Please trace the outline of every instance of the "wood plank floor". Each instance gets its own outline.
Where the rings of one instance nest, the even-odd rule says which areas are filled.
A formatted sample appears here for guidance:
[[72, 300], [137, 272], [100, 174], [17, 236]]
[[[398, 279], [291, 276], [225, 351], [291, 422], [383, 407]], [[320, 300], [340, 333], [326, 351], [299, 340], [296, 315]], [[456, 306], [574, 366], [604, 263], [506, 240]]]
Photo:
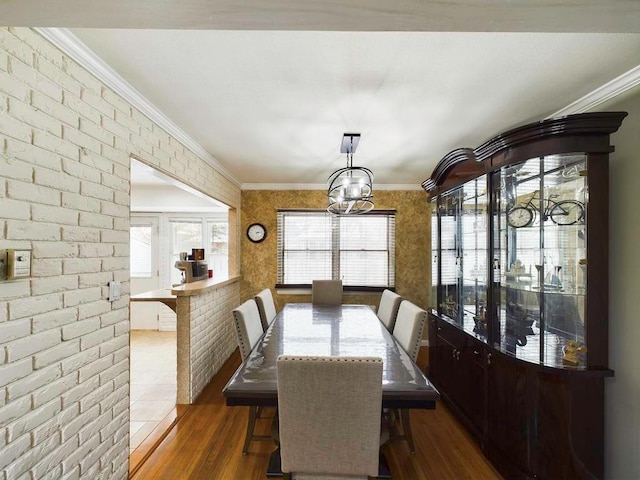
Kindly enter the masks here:
[[[241, 453], [248, 412], [247, 407], [226, 407], [221, 390], [241, 362], [237, 350], [200, 396], [195, 404], [190, 407], [156, 450], [133, 476], [131, 480], [186, 479], [245, 480], [264, 479], [269, 456], [274, 449], [272, 442], [253, 442], [246, 456]], [[394, 480], [491, 480], [502, 479], [485, 458], [466, 432], [453, 417], [445, 405], [439, 402], [435, 410], [411, 410], [411, 421], [416, 449], [416, 455], [410, 455], [405, 442], [397, 442], [383, 447]], [[275, 409], [265, 409], [262, 419], [258, 421], [258, 433], [268, 434], [270, 423]], [[424, 365], [424, 352], [418, 362]]]

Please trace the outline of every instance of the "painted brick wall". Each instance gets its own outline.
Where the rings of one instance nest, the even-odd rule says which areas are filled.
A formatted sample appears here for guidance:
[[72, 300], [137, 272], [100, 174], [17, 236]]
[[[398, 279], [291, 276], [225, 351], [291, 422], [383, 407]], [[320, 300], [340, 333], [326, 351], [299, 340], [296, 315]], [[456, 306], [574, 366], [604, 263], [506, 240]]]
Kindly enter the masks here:
[[190, 297], [191, 325], [190, 333], [191, 379], [191, 403], [195, 400], [214, 375], [237, 347], [233, 321], [232, 310], [240, 304], [240, 282], [235, 282], [214, 290], [204, 295]]
[[[240, 205], [240, 189], [229, 181], [31, 29], [0, 28], [0, 248], [33, 249], [33, 277], [29, 280], [0, 283], [0, 480], [25, 479], [126, 479], [128, 466], [129, 374], [129, 168], [131, 154], [236, 208]], [[227, 343], [221, 352], [235, 348], [235, 341], [225, 328], [208, 323], [205, 306], [198, 306], [204, 315], [196, 330], [220, 330], [218, 337]], [[204, 343], [196, 349], [196, 376], [201, 384], [212, 369], [201, 358], [213, 349]], [[122, 281], [122, 300], [109, 303], [107, 281]], [[223, 296], [224, 311], [231, 300]]]

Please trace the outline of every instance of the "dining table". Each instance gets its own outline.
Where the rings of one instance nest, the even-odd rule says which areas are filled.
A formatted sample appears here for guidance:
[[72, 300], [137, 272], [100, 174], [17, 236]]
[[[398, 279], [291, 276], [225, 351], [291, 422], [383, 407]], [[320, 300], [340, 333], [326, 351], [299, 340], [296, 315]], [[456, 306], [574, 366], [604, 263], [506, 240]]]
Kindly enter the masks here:
[[[356, 356], [379, 357], [383, 362], [382, 387], [382, 408], [434, 409], [439, 395], [438, 391], [379, 319], [369, 305], [314, 305], [310, 303], [289, 303], [278, 313], [262, 336], [222, 390], [228, 406], [277, 406], [277, 358], [282, 355], [351, 357]], [[269, 470], [278, 469], [270, 464]]]

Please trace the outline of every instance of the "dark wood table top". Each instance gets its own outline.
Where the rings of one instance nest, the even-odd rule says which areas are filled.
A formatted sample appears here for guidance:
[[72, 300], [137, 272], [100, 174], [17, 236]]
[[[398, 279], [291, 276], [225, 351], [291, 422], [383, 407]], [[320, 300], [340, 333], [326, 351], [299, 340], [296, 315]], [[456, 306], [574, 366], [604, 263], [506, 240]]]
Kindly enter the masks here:
[[274, 320], [263, 336], [223, 389], [228, 405], [254, 405], [277, 406], [277, 382], [276, 361], [279, 355], [326, 356], [370, 356], [383, 358], [383, 406], [397, 408], [434, 408], [439, 395], [435, 388], [380, 321], [370, 307], [365, 305], [317, 306], [306, 303], [296, 304], [287, 304]]

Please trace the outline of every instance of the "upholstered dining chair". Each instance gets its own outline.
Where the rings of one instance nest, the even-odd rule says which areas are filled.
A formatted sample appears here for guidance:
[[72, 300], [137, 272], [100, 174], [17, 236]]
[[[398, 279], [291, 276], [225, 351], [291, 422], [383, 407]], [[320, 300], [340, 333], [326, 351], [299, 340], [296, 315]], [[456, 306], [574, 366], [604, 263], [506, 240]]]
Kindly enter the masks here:
[[379, 357], [314, 357], [280, 356], [277, 361], [279, 432], [282, 471], [285, 479], [292, 479], [294, 475], [303, 478], [315, 478], [348, 479], [373, 477], [378, 475], [381, 420], [383, 362]]
[[[409, 301], [403, 300], [400, 305], [393, 331], [393, 335], [408, 354], [414, 362], [416, 362], [420, 346], [420, 342], [427, 319], [427, 312]], [[400, 418], [403, 434], [395, 438], [407, 441], [411, 454], [415, 453], [414, 443], [412, 438], [409, 413], [409, 409], [400, 409]]]
[[[238, 344], [241, 356], [243, 360], [247, 357], [264, 332], [257, 305], [255, 299], [251, 299], [246, 301], [233, 311], [234, 322]], [[257, 418], [259, 418], [259, 407], [251, 406], [249, 409], [249, 415], [245, 440], [242, 453], [247, 454], [250, 442], [256, 440], [272, 440], [271, 436], [263, 435], [254, 435], [255, 423]]]
[[384, 324], [388, 331], [393, 332], [399, 307], [402, 300], [402, 297], [388, 289], [385, 289], [382, 294], [377, 311], [377, 315], [381, 322]]
[[312, 304], [317, 305], [342, 305], [342, 296], [343, 292], [342, 287], [342, 280], [313, 280], [312, 285]]
[[270, 289], [264, 289], [255, 296], [255, 300], [259, 311], [260, 317], [264, 331], [266, 331], [269, 325], [276, 315], [276, 310], [275, 305], [272, 294]]

